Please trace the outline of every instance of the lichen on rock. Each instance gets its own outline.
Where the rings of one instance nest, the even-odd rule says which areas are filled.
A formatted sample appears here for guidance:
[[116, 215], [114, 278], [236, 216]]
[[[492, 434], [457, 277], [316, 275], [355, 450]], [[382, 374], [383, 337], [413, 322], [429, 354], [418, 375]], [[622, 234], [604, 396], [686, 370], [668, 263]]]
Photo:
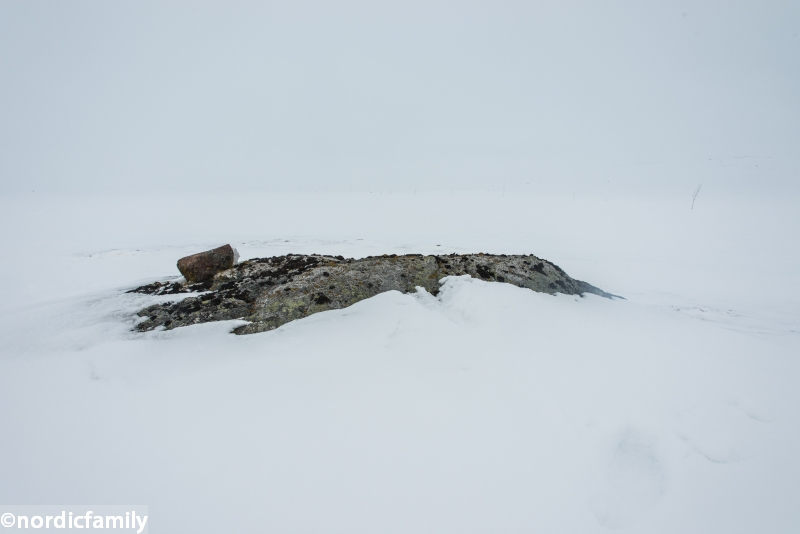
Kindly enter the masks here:
[[580, 295], [590, 293], [609, 298], [613, 296], [585, 282], [573, 279], [555, 264], [531, 255], [491, 255], [482, 253], [462, 255], [388, 255], [358, 259], [346, 259], [340, 256], [310, 255], [290, 255], [248, 260], [220, 272], [203, 284], [155, 283], [132, 290], [132, 292], [151, 294], [167, 294], [203, 291], [199, 296], [186, 298], [178, 302], [156, 304], [143, 309], [137, 315], [148, 318], [136, 326], [139, 331], [148, 331], [162, 326], [167, 329], [212, 321], [243, 319], [250, 323], [233, 330], [237, 334], [248, 334], [272, 330], [286, 323], [322, 311], [345, 308], [360, 301], [387, 291], [413, 292], [420, 286], [434, 295], [438, 294], [441, 278], [468, 274], [482, 280], [508, 283], [540, 292], [552, 294], [559, 293]]

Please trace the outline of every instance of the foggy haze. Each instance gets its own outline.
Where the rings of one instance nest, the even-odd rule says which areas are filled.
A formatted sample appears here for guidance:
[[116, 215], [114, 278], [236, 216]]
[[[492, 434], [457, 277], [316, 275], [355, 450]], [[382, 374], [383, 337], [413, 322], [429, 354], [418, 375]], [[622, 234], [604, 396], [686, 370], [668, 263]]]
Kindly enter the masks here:
[[471, 189], [571, 193], [617, 192], [689, 195], [700, 182], [749, 194], [797, 192], [800, 161], [800, 4], [794, 2], [418, 2], [386, 3], [30, 2], [0, 2], [0, 186], [3, 192], [345, 190]]
[[[319, 2], [0, 0], [0, 358], [0, 524], [38, 528], [53, 503], [104, 503], [151, 516], [152, 529], [176, 534], [290, 532], [513, 534], [539, 532], [661, 534], [800, 533], [800, 246], [800, 87], [800, 1], [487, 1]], [[227, 244], [237, 249], [241, 263], [219, 262], [202, 285], [175, 263]], [[566, 294], [562, 274], [621, 298]], [[253, 318], [267, 326], [278, 315], [296, 319], [270, 331], [235, 336]], [[85, 513], [100, 521], [100, 505], [86, 504]], [[539, 280], [533, 291], [518, 283], [532, 276]]]

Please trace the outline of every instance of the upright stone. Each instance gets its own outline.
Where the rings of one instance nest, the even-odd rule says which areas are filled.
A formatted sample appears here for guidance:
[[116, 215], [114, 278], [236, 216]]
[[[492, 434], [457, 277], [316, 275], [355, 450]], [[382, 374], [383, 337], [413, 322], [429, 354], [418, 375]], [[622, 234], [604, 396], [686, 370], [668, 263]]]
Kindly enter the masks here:
[[212, 279], [216, 273], [232, 268], [235, 265], [238, 255], [235, 250], [231, 245], [227, 244], [221, 247], [189, 256], [180, 259], [177, 263], [178, 269], [188, 282], [192, 283], [203, 282]]

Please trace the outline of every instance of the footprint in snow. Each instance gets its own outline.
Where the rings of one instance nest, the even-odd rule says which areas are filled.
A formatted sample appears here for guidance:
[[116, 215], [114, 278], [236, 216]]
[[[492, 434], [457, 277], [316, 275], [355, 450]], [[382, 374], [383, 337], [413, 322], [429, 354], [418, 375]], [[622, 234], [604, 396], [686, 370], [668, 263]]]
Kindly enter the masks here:
[[664, 464], [657, 451], [655, 439], [645, 432], [634, 428], [626, 428], [618, 437], [613, 454], [600, 482], [600, 486], [594, 498], [593, 505], [595, 516], [602, 526], [612, 529], [618, 529], [627, 527], [643, 515], [657, 503], [665, 491], [666, 479]]

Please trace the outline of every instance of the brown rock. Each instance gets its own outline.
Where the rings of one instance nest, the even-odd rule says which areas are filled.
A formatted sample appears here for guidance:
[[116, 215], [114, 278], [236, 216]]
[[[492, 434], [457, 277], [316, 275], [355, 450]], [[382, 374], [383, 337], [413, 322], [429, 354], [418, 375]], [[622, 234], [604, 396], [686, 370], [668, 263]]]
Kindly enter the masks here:
[[230, 244], [221, 247], [189, 256], [179, 259], [176, 266], [189, 283], [203, 282], [212, 279], [216, 273], [232, 268], [236, 261], [238, 255]]

